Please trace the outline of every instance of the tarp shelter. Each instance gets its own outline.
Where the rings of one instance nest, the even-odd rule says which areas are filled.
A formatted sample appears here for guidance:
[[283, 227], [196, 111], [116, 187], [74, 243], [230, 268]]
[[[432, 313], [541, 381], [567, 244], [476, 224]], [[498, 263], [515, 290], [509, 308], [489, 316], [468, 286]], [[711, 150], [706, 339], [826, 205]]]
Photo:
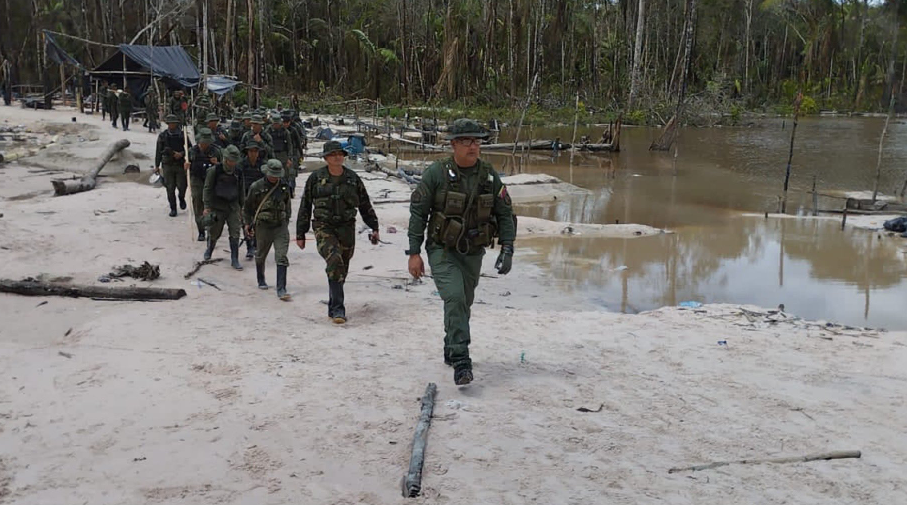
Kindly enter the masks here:
[[48, 57], [58, 64], [69, 64], [81, 70], [85, 70], [81, 63], [68, 53], [57, 41], [54, 35], [48, 31], [44, 29], [45, 45], [45, 50]]
[[201, 81], [201, 75], [186, 51], [180, 46], [153, 46], [120, 44], [116, 53], [109, 58], [91, 72], [93, 78], [112, 82], [122, 89], [124, 78], [130, 93], [137, 104], [141, 102], [151, 84], [151, 75], [160, 80], [170, 89], [188, 88], [196, 87]]
[[222, 75], [207, 76], [207, 90], [219, 96], [221, 96], [233, 90], [233, 89], [241, 84], [241, 82]]

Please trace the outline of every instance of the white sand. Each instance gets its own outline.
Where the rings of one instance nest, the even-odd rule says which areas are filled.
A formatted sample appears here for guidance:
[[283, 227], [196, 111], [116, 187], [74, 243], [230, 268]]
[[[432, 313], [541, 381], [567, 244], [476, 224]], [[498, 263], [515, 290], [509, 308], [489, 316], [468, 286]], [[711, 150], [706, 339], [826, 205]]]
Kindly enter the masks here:
[[[549, 287], [546, 273], [517, 259], [511, 276], [481, 279], [473, 314], [475, 384], [457, 389], [442, 361], [442, 305], [431, 282], [410, 286], [405, 280], [405, 203], [378, 204], [383, 238], [392, 245], [372, 246], [360, 239], [347, 289], [349, 324], [340, 328], [327, 322], [323, 262], [310, 245], [304, 252], [291, 246], [289, 287], [295, 298], [289, 304], [255, 288], [252, 262], [240, 273], [223, 263], [204, 267], [197, 275], [219, 285], [221, 292], [181, 277], [203, 253], [185, 216], [168, 218], [164, 191], [142, 184], [105, 181], [92, 192], [53, 199], [48, 175], [29, 165], [0, 165], [0, 277], [66, 276], [88, 284], [115, 265], [146, 260], [161, 265], [162, 277], [151, 285], [186, 288], [189, 296], [178, 302], [144, 303], [0, 295], [0, 500], [12, 504], [243, 504], [254, 503], [371, 504], [436, 503], [477, 504], [890, 504], [907, 503], [903, 473], [907, 460], [907, 439], [904, 435], [907, 334], [850, 330], [743, 315], [736, 306], [710, 305], [698, 310], [667, 308], [637, 315], [606, 314]], [[421, 395], [430, 380], [439, 384], [438, 403], [429, 436], [423, 497], [406, 501], [399, 494]], [[731, 466], [703, 472], [667, 474], [668, 468], [724, 460], [795, 455], [839, 449], [862, 449], [863, 459], [781, 465]], [[81, 115], [78, 121], [97, 124], [101, 141], [55, 146], [27, 162], [83, 169], [121, 133]], [[131, 151], [107, 167], [114, 174], [130, 160], [138, 160], [146, 179], [154, 137], [133, 126]], [[399, 182], [365, 173], [374, 200], [406, 198], [409, 189]], [[0, 107], [0, 121], [68, 120], [71, 114]], [[483, 271], [495, 277], [492, 251]], [[215, 257], [226, 257], [224, 238]]]

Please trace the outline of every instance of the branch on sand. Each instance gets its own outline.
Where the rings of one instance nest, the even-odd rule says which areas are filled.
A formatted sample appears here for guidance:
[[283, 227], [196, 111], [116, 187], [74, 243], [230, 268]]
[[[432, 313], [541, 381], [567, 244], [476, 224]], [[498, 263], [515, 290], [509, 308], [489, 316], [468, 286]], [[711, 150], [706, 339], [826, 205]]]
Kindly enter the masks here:
[[743, 460], [723, 462], [714, 462], [709, 464], [679, 468], [670, 468], [667, 473], [674, 473], [686, 471], [701, 471], [736, 464], [779, 464], [809, 462], [815, 461], [839, 459], [861, 458], [861, 451], [832, 451], [834, 452], [821, 453], [804, 456], [791, 457], [771, 459], [759, 459]]
[[97, 178], [100, 172], [109, 161], [118, 153], [130, 145], [129, 139], [121, 139], [112, 144], [107, 150], [94, 168], [87, 174], [80, 179], [76, 180], [55, 180], [51, 181], [55, 191], [55, 196], [61, 196], [88, 191], [95, 188], [97, 182]]

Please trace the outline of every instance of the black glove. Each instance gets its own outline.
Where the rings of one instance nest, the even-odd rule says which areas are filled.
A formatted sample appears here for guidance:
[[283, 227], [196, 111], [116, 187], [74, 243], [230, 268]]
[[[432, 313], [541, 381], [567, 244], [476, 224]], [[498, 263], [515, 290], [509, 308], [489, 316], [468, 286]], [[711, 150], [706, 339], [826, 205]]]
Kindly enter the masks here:
[[512, 245], [502, 245], [500, 253], [495, 265], [495, 267], [500, 275], [505, 275], [510, 272], [512, 265], [512, 261], [514, 250]]

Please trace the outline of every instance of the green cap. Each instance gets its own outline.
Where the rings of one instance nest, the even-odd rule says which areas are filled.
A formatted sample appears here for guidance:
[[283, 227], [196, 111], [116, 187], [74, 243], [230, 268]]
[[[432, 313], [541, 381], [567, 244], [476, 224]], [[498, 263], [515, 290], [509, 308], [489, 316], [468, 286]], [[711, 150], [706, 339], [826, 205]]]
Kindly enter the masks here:
[[264, 121], [261, 115], [256, 114], [251, 116], [251, 123], [254, 124], [264, 124]]
[[220, 121], [220, 119], [217, 114], [213, 113], [209, 113], [206, 117], [205, 121], [207, 122], [216, 121]]
[[342, 147], [341, 143], [337, 141], [329, 141], [324, 144], [323, 148], [323, 152], [322, 156], [325, 157], [332, 153], [339, 151], [346, 157], [347, 153]]
[[284, 174], [283, 165], [281, 161], [277, 159], [270, 159], [262, 166], [261, 170], [264, 175], [274, 177], [283, 177]]
[[487, 138], [488, 134], [486, 130], [475, 121], [467, 118], [461, 118], [456, 120], [449, 126], [447, 134], [447, 139], [452, 139], [469, 137], [474, 138]]
[[164, 118], [164, 122], [168, 124], [173, 123], [180, 123], [179, 119], [176, 115], [172, 114], [169, 114]]
[[257, 149], [261, 150], [262, 146], [259, 142], [253, 140], [249, 140], [243, 147], [243, 150], [246, 151], [250, 149]]
[[212, 132], [209, 128], [200, 128], [196, 137], [196, 143], [210, 143], [214, 142], [214, 138]]
[[239, 161], [241, 157], [241, 153], [237, 147], [231, 144], [224, 149], [223, 154], [225, 160], [230, 160], [235, 162]]
[[272, 118], [272, 124], [274, 125], [278, 125], [282, 126], [283, 124], [283, 120], [280, 118], [275, 116], [275, 117]]
[[229, 128], [231, 129], [229, 130], [241, 130], [243, 126], [241, 121], [236, 119], [233, 119], [230, 124]]
[[253, 116], [252, 113], [248, 112], [246, 112], [242, 114], [240, 119], [243, 120], [251, 120]]

